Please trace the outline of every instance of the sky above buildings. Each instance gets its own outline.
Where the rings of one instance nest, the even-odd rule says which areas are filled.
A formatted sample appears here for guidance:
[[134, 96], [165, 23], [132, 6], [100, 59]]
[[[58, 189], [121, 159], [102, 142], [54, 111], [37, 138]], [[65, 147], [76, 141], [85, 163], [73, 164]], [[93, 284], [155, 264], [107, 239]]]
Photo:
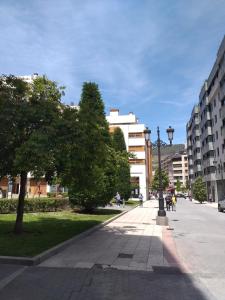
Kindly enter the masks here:
[[175, 130], [174, 142], [179, 143], [185, 142], [185, 126], [190, 116], [193, 104], [197, 102], [201, 86], [208, 75], [215, 60], [219, 45], [225, 33], [225, 0], [170, 0], [63, 0], [35, 0], [31, 1], [23, 0], [0, 0], [0, 73], [19, 75], [27, 75], [35, 73], [46, 74], [48, 78], [66, 86], [66, 96], [62, 99], [64, 103], [79, 102], [82, 85], [83, 81], [93, 81], [98, 83], [108, 113], [110, 108], [119, 108], [121, 114], [132, 112], [152, 130], [152, 139], [156, 139], [156, 126], [160, 126], [163, 140], [166, 140], [165, 130], [170, 124]]

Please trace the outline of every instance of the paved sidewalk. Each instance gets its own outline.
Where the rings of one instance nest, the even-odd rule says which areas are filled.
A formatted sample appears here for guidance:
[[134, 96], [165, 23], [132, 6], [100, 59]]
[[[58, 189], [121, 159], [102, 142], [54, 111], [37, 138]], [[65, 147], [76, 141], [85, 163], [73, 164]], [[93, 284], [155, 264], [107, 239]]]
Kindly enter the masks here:
[[152, 200], [144, 203], [143, 207], [138, 207], [130, 211], [109, 224], [70, 246], [58, 254], [43, 262], [40, 266], [50, 267], [89, 268], [96, 266], [103, 268], [113, 268], [123, 270], [134, 270], [151, 271], [156, 267], [179, 267], [183, 272], [187, 272], [187, 270], [181, 261], [177, 252], [176, 247], [171, 234], [170, 228], [156, 225], [156, 217], [158, 209], [158, 201]]
[[[206, 206], [218, 209], [218, 203], [216, 202], [210, 202], [204, 201], [202, 204]], [[193, 199], [191, 200], [195, 203], [199, 203], [197, 200]]]

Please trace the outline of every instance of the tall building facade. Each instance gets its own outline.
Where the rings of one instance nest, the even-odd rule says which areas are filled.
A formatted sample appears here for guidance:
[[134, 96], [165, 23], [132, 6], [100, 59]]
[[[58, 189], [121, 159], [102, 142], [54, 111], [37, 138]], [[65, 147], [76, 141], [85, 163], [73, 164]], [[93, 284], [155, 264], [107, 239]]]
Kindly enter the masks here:
[[120, 115], [118, 109], [111, 109], [109, 116], [106, 117], [109, 125], [111, 133], [117, 127], [121, 128], [123, 132], [127, 150], [135, 155], [135, 157], [130, 159], [131, 182], [137, 185], [137, 188], [134, 192], [134, 194], [142, 193], [144, 200], [148, 199], [149, 191], [149, 187], [151, 182], [152, 176], [152, 157], [151, 146], [150, 141], [145, 139], [145, 135], [144, 132], [146, 128], [144, 124], [138, 123], [138, 119], [136, 117], [132, 112], [127, 115]]
[[199, 105], [195, 105], [192, 111], [190, 120], [187, 124], [186, 128], [187, 136], [187, 149], [188, 163], [189, 177], [190, 185], [194, 183], [195, 178], [202, 175], [201, 151], [200, 130], [200, 122], [199, 109]]
[[[207, 188], [207, 198], [216, 202], [225, 198], [225, 37], [224, 37], [218, 51], [216, 60], [210, 73], [208, 78], [204, 83], [200, 92], [198, 105], [194, 107], [190, 120], [187, 125], [187, 143], [190, 148], [190, 155], [192, 155], [193, 161], [193, 167], [189, 164], [189, 176], [192, 184], [198, 176], [202, 176]], [[198, 135], [194, 135], [195, 130], [197, 131]], [[199, 166], [197, 168], [194, 169], [195, 166]], [[199, 122], [199, 127], [196, 122]]]

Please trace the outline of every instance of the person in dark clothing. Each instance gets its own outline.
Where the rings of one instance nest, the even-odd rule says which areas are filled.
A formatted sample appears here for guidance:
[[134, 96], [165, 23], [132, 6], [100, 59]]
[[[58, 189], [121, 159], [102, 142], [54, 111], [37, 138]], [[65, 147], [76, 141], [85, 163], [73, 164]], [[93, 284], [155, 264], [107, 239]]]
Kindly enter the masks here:
[[172, 199], [171, 195], [168, 194], [165, 198], [166, 202], [166, 207], [167, 211], [170, 211], [170, 207], [172, 206]]

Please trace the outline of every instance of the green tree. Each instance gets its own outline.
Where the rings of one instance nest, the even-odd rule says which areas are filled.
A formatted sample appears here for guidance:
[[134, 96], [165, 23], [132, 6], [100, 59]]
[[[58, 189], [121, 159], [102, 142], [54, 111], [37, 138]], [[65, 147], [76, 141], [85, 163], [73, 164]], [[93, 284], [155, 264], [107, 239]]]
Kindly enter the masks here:
[[116, 190], [120, 193], [121, 197], [128, 201], [131, 192], [130, 173], [129, 154], [126, 150], [126, 146], [123, 133], [121, 129], [118, 126], [113, 133], [112, 136], [112, 143], [113, 147], [117, 153], [117, 157], [116, 161], [117, 169], [116, 178], [117, 176], [116, 185]]
[[[69, 192], [69, 197], [72, 204], [81, 206], [90, 211], [98, 206], [107, 204], [112, 198], [115, 191], [114, 189], [115, 185], [113, 184], [116, 170], [115, 165], [115, 157], [114, 153], [110, 147], [111, 140], [110, 138], [108, 124], [105, 117], [104, 106], [98, 87], [95, 83], [84, 83], [80, 103], [79, 102], [80, 109], [78, 113], [79, 129], [79, 137], [76, 146], [77, 150], [71, 158], [71, 165], [73, 169], [69, 171], [70, 175], [70, 182], [68, 182]], [[110, 183], [112, 186], [110, 189]]]
[[178, 178], [175, 184], [176, 190], [178, 192], [182, 191], [181, 190], [182, 184]]
[[[154, 190], [158, 191], [159, 189], [159, 172], [157, 168], [155, 171], [155, 174], [153, 178], [152, 185], [152, 190]], [[169, 181], [168, 174], [164, 171], [162, 169], [162, 187], [164, 191], [168, 186], [169, 184]]]
[[123, 132], [122, 132], [121, 128], [118, 127], [117, 126], [112, 134], [112, 144], [115, 150], [121, 152], [126, 151], [126, 145]]
[[186, 179], [186, 183], [185, 187], [188, 192], [190, 189], [190, 183], [189, 178], [187, 181]]
[[59, 116], [60, 110], [60, 100], [62, 92], [55, 83], [49, 80], [45, 77], [40, 77], [34, 80], [33, 84], [29, 84], [13, 76], [1, 76], [0, 81], [0, 139], [3, 146], [0, 149], [0, 176], [9, 176], [13, 177], [20, 176], [20, 191], [18, 201], [17, 214], [14, 231], [17, 235], [23, 232], [23, 222], [24, 200], [26, 193], [27, 176], [29, 171], [34, 177], [39, 178], [45, 174], [48, 169], [53, 169], [55, 164], [53, 152], [54, 142], [52, 138], [54, 135], [54, 125]]
[[207, 197], [206, 185], [205, 184], [202, 179], [202, 177], [198, 177], [195, 181], [193, 185], [193, 193], [194, 199], [200, 202], [201, 203], [205, 201]]

